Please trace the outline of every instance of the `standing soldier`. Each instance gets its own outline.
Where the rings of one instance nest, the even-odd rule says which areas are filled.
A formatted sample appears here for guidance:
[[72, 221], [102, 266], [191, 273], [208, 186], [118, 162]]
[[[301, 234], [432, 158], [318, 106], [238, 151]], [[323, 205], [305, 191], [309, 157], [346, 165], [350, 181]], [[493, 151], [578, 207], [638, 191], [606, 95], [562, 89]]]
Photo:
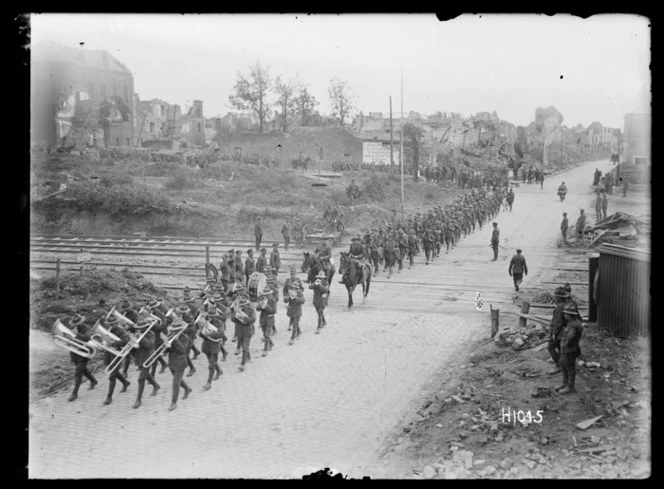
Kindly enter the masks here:
[[579, 320], [579, 314], [578, 309], [574, 303], [568, 303], [563, 311], [566, 323], [561, 338], [561, 344], [560, 365], [563, 376], [563, 383], [555, 388], [560, 394], [567, 394], [575, 391], [575, 380], [576, 374], [575, 369], [576, 359], [581, 353], [579, 342], [582, 336], [582, 326]]
[[278, 243], [273, 243], [273, 249], [270, 255], [270, 265], [273, 269], [273, 271], [275, 278], [278, 276], [278, 271], [281, 266], [281, 262], [278, 247]]
[[602, 198], [601, 196], [603, 192], [598, 191], [596, 197], [595, 204], [596, 218], [596, 222], [599, 222], [602, 218]]
[[262, 219], [263, 218], [259, 216], [255, 225], [255, 243], [256, 250], [257, 252], [260, 248], [261, 243], [263, 236]]
[[285, 295], [284, 302], [288, 304], [287, 311], [287, 316], [291, 318], [292, 328], [292, 335], [288, 345], [293, 345], [295, 339], [299, 337], [301, 333], [299, 325], [299, 322], [302, 315], [302, 305], [305, 301], [302, 293], [299, 289], [297, 285], [291, 285], [289, 288], [288, 295]]
[[[119, 321], [115, 316], [111, 316], [103, 322], [103, 326], [112, 334], [120, 339], [110, 344], [111, 347], [117, 350], [120, 350], [125, 347], [129, 340], [128, 336], [123, 328], [119, 325]], [[118, 379], [123, 385], [121, 392], [125, 392], [130, 384], [130, 383], [120, 372], [119, 363], [114, 370], [109, 375], [109, 386], [107, 396], [103, 404], [108, 405], [112, 403], [112, 398], [116, 383]], [[107, 367], [112, 361], [116, 356], [107, 351], [104, 351], [104, 362]]]
[[547, 373], [550, 375], [554, 375], [560, 372], [560, 344], [561, 334], [565, 324], [565, 318], [563, 312], [564, 309], [569, 302], [569, 294], [561, 287], [557, 287], [554, 293], [556, 304], [552, 314], [552, 318], [550, 323], [549, 330], [548, 351], [554, 364], [554, 368]]
[[577, 239], [583, 239], [586, 219], [586, 215], [584, 213], [584, 209], [580, 209], [580, 214], [576, 224]]
[[288, 225], [288, 223], [284, 223], [281, 230], [281, 233], [283, 237], [285, 245], [285, 250], [288, 250], [289, 243], [291, 238], [290, 229]]
[[242, 360], [239, 369], [240, 372], [244, 371], [246, 363], [251, 360], [250, 349], [250, 344], [251, 338], [254, 334], [254, 325], [256, 318], [255, 312], [246, 296], [242, 295], [239, 299], [232, 318], [236, 325], [238, 333], [237, 343], [242, 349]]
[[274, 344], [271, 338], [273, 334], [277, 302], [272, 289], [268, 285], [260, 293], [258, 302], [255, 310], [260, 311], [259, 324], [263, 333], [264, 348], [262, 354], [263, 357], [267, 356], [269, 350], [271, 350]]
[[[177, 403], [179, 396], [180, 388], [186, 389], [182, 399], [186, 399], [192, 391], [183, 378], [187, 364], [186, 360], [189, 337], [183, 332], [176, 338], [171, 341], [168, 351], [168, 364], [173, 376], [172, 387], [172, 402], [168, 409], [170, 412], [177, 408]], [[186, 324], [180, 324], [170, 326], [172, 335], [176, 333], [182, 328], [186, 328]]]
[[325, 273], [321, 270], [316, 277], [316, 279], [313, 283], [309, 285], [309, 289], [313, 289], [314, 293], [313, 298], [313, 304], [318, 315], [318, 322], [317, 329], [315, 333], [319, 334], [321, 328], [327, 325], [324, 315], [324, 310], [327, 305], [329, 290], [329, 285], [326, 279]]
[[256, 262], [255, 266], [255, 270], [260, 273], [266, 273], [264, 268], [268, 265], [268, 261], [266, 255], [267, 249], [265, 248], [261, 248], [260, 250], [260, 254], [257, 259]]
[[[133, 406], [134, 409], [140, 408], [142, 401], [142, 396], [145, 386], [146, 381], [153, 386], [153, 391], [150, 395], [155, 396], [160, 388], [160, 386], [150, 374], [149, 369], [143, 366], [144, 362], [151, 356], [154, 351], [154, 335], [150, 330], [140, 341], [136, 350], [135, 357], [136, 364], [139, 368], [138, 385], [138, 391], [136, 400]], [[141, 318], [135, 325], [128, 328], [130, 332], [137, 332], [140, 334], [152, 323], [145, 318]]]
[[498, 257], [499, 239], [499, 235], [500, 233], [497, 222], [492, 222], [493, 228], [490, 244], [490, 246], [493, 250], [494, 257], [491, 261], [497, 261]]
[[602, 219], [606, 219], [607, 215], [608, 203], [606, 195], [606, 193], [601, 193], [601, 207]]
[[248, 285], [250, 277], [256, 270], [255, 262], [253, 256], [253, 249], [249, 248], [247, 251], [248, 256], [245, 261], [245, 265], [244, 274], [246, 278], [246, 282]]
[[206, 318], [213, 328], [204, 328], [199, 332], [199, 336], [203, 339], [201, 350], [206, 356], [208, 360], [208, 370], [209, 372], [207, 381], [202, 388], [208, 391], [211, 387], [211, 382], [218, 379], [223, 373], [218, 363], [218, 355], [221, 349], [222, 340], [225, 340], [225, 334], [220, 326], [212, 324], [212, 319], [220, 317], [215, 306], [211, 306], [206, 313]]
[[543, 189], [543, 184], [545, 176], [543, 167], [540, 171], [540, 188]]
[[[78, 391], [84, 375], [90, 382], [89, 390], [94, 389], [98, 382], [93, 375], [89, 371], [87, 367], [89, 359], [70, 351], [70, 358], [75, 367], [74, 379], [75, 381], [73, 391], [68, 400], [71, 402], [77, 399]], [[81, 315], [77, 314], [65, 325], [75, 331], [75, 336], [77, 340], [87, 343], [91, 338], [89, 328], [85, 323], [85, 317]]]
[[627, 195], [628, 185], [627, 179], [621, 177], [620, 179], [622, 183], [623, 197], [624, 199]]
[[522, 283], [524, 272], [526, 276], [528, 274], [528, 270], [525, 258], [522, 254], [522, 250], [520, 248], [516, 248], [516, 254], [512, 258], [509, 265], [508, 270], [509, 275], [513, 278], [515, 289], [517, 291], [519, 291], [519, 285]]
[[567, 214], [565, 211], [563, 214], [563, 218], [561, 223], [560, 228], [563, 238], [563, 241], [566, 245], [567, 241], [566, 236], [569, 225], [568, 222]]

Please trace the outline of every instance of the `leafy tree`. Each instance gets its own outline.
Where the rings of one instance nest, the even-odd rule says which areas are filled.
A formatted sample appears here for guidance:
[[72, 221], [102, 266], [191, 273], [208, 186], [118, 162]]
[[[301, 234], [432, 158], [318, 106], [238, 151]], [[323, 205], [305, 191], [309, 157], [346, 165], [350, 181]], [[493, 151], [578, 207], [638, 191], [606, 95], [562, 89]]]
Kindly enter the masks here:
[[413, 179], [418, 182], [419, 158], [424, 134], [424, 130], [420, 127], [412, 123], [404, 123], [403, 130], [404, 142], [408, 140], [412, 149], [413, 167]]
[[314, 96], [310, 94], [305, 86], [301, 86], [299, 90], [298, 94], [295, 100], [296, 112], [300, 125], [305, 126], [316, 125], [312, 122], [316, 113], [315, 109], [318, 103]]
[[353, 104], [355, 97], [350, 88], [348, 87], [347, 82], [336, 77], [330, 80], [330, 85], [328, 92], [332, 109], [332, 117], [334, 117], [342, 127], [345, 127], [346, 119], [350, 117], [355, 108]]
[[271, 81], [268, 67], [257, 62], [249, 66], [249, 74], [247, 78], [240, 72], [237, 73], [237, 80], [232, 93], [229, 97], [229, 101], [232, 107], [241, 110], [252, 110], [257, 115], [259, 122], [259, 128], [261, 135], [264, 131], [264, 126], [270, 111], [270, 105], [267, 99], [267, 93], [271, 86]]
[[278, 98], [276, 103], [280, 109], [279, 115], [281, 131], [284, 132], [287, 130], [289, 117], [297, 110], [297, 100], [295, 95], [301, 83], [295, 79], [291, 79], [287, 81], [283, 81], [279, 75], [275, 80], [275, 84], [274, 88]]

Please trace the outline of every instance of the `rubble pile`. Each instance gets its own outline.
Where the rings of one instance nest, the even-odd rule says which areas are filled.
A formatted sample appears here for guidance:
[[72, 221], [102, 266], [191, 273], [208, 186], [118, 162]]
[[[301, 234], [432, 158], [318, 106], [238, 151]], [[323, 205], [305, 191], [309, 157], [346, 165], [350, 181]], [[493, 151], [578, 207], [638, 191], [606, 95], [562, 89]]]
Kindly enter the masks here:
[[540, 344], [547, 340], [548, 334], [544, 325], [538, 322], [534, 322], [525, 327], [506, 326], [501, 328], [493, 342], [498, 346], [510, 346], [516, 350], [531, 348]]
[[603, 243], [618, 243], [624, 246], [636, 246], [643, 242], [650, 242], [651, 227], [650, 221], [621, 212], [617, 212], [598, 222], [593, 226], [588, 226], [584, 232], [593, 233], [593, 238], [588, 247], [596, 247]]

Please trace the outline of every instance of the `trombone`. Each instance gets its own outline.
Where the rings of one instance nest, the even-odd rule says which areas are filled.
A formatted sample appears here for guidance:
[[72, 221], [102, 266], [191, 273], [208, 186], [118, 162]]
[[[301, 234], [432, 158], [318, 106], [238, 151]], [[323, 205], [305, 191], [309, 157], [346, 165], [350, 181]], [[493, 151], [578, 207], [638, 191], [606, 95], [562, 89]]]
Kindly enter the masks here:
[[163, 343], [147, 358], [143, 364], [143, 368], [150, 368], [166, 351], [171, 345], [174, 340], [187, 329], [187, 323], [179, 315], [175, 313], [175, 308], [171, 308], [166, 312], [165, 317], [173, 316], [173, 320], [169, 328], [170, 329], [177, 327], [181, 328], [178, 331], [169, 335], [164, 343]]
[[85, 342], [76, 338], [75, 333], [61, 322], [60, 319], [57, 319], [51, 329], [51, 333], [55, 344], [76, 354], [85, 358], [92, 358], [97, 355], [98, 351], [96, 345], [92, 342]]
[[[156, 321], [152, 321], [148, 327], [139, 335], [130, 331], [126, 331], [130, 338], [129, 341], [109, 364], [104, 371], [110, 375], [122, 362], [133, 349], [138, 347], [143, 338], [147, 335], [156, 323]], [[124, 319], [132, 324], [135, 324], [126, 318]], [[124, 318], [120, 313], [116, 311], [116, 315], [120, 315]]]

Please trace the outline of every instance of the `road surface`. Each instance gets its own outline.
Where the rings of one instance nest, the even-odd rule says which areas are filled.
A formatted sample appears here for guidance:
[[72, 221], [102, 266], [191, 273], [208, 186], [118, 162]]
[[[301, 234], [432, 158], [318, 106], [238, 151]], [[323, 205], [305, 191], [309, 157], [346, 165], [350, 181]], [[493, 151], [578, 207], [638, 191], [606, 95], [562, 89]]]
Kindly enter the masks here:
[[[501, 231], [499, 261], [491, 262], [490, 225], [463, 239], [456, 249], [425, 266], [423, 253], [412, 270], [405, 269], [388, 280], [381, 270], [364, 302], [359, 289], [354, 293], [355, 307], [348, 311], [346, 291], [335, 276], [326, 316], [329, 324], [320, 335], [314, 335], [316, 320], [309, 289], [305, 296], [302, 337], [290, 347], [284, 303], [279, 303], [274, 351], [262, 359], [260, 334], [252, 339], [252, 361], [244, 372], [238, 372], [239, 357], [233, 355], [231, 342], [229, 359], [221, 364], [224, 373], [208, 392], [201, 389], [207, 378], [206, 359], [202, 354], [195, 362], [198, 372], [186, 381], [195, 389], [187, 400], [180, 399], [177, 410], [170, 412], [171, 374], [156, 375], [162, 388], [154, 398], [148, 385], [140, 409], [132, 409], [137, 386], [136, 371], [130, 368], [131, 387], [124, 395], [116, 390], [112, 405], [103, 406], [108, 381], [101, 373], [97, 389], [90, 391], [82, 384], [77, 402], [67, 402], [68, 392], [30, 404], [29, 478], [266, 478], [295, 477], [329, 466], [351, 477], [376, 476], [385, 472], [377, 455], [386, 440], [416, 411], [434, 376], [454, 367], [473, 341], [487, 336], [490, 328], [489, 303], [511, 303], [517, 295], [506, 269], [517, 245], [522, 248], [530, 271], [522, 286], [534, 286], [554, 263], [562, 211], [568, 212], [572, 229], [580, 207], [585, 207], [591, 223], [594, 214], [588, 206], [594, 168], [608, 169], [607, 162], [590, 162], [545, 180], [544, 186], [523, 184], [517, 189], [513, 212], [501, 212], [496, 219]], [[556, 196], [556, 188], [564, 179], [570, 192], [562, 204]], [[475, 308], [474, 297], [479, 290], [485, 304], [481, 311]]]

